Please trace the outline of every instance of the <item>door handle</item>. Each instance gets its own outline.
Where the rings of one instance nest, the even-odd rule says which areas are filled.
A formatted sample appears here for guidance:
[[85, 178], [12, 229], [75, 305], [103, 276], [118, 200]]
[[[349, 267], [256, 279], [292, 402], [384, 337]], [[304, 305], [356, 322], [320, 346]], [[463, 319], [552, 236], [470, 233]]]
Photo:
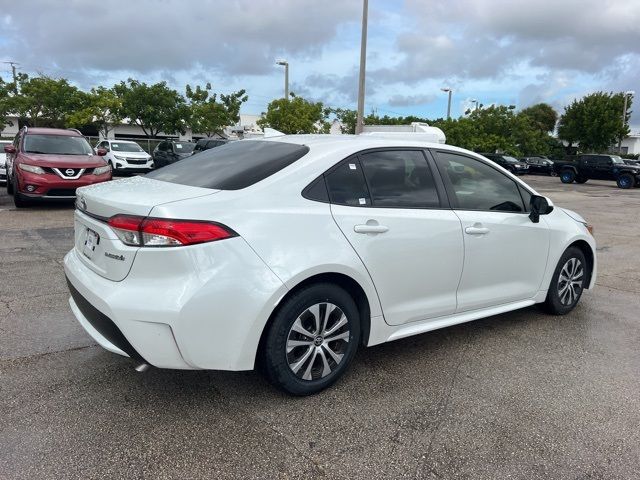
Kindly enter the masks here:
[[356, 233], [367, 234], [378, 234], [387, 232], [389, 230], [387, 226], [375, 224], [362, 224], [353, 226]]
[[488, 228], [484, 227], [477, 226], [473, 225], [475, 226], [466, 227], [464, 232], [470, 235], [483, 235], [488, 234], [490, 230]]

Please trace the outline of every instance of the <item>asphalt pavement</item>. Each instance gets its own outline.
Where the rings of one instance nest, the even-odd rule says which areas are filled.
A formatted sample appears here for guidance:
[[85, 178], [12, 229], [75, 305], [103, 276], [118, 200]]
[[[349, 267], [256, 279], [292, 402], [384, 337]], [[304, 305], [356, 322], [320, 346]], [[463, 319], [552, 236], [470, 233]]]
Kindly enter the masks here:
[[564, 185], [556, 178], [527, 176], [524, 180], [559, 205], [578, 211], [595, 226], [600, 270], [595, 290], [586, 292], [577, 308], [565, 317], [552, 317], [530, 308], [361, 350], [345, 377], [331, 389], [309, 398], [292, 398], [272, 388], [258, 373], [200, 372], [156, 370], [136, 374], [130, 361], [102, 350], [78, 325], [69, 309], [61, 260], [73, 241], [73, 205], [43, 206], [18, 210], [0, 186], [0, 479], [126, 478], [293, 479], [335, 478], [364, 479], [410, 478], [519, 479], [640, 479], [640, 189], [619, 190], [613, 182], [591, 181], [583, 185]]

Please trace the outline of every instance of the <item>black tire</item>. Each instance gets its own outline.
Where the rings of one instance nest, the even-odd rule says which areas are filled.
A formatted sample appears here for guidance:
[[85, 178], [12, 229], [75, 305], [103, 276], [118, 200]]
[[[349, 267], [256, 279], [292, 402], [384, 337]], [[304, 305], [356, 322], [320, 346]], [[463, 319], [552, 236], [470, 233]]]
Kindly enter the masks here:
[[14, 190], [12, 178], [7, 177], [7, 185], [6, 183], [7, 193], [8, 195], [12, 195], [14, 194]]
[[[574, 309], [580, 299], [585, 286], [585, 281], [588, 275], [590, 266], [587, 262], [583, 252], [578, 247], [570, 247], [564, 252], [557, 265], [549, 287], [547, 297], [543, 305], [544, 310], [553, 315], [565, 315]], [[568, 282], [560, 278], [562, 273], [563, 278], [567, 278], [567, 273], [571, 273], [571, 260], [579, 262], [574, 274], [577, 276], [581, 270], [581, 277], [572, 279], [580, 284], [567, 285]]]
[[568, 184], [573, 183], [576, 178], [576, 173], [572, 170], [568, 169], [560, 172], [560, 178], [562, 182], [563, 183]]
[[633, 188], [636, 182], [634, 176], [628, 173], [624, 173], [620, 175], [619, 175], [616, 181], [618, 187], [624, 189], [628, 189]]
[[[299, 396], [314, 394], [330, 386], [340, 378], [353, 359], [357, 350], [360, 338], [360, 324], [358, 308], [352, 297], [343, 289], [333, 284], [319, 283], [305, 287], [286, 300], [279, 308], [266, 334], [261, 353], [261, 369], [272, 384], [288, 393]], [[331, 331], [341, 320], [343, 313], [347, 323], [333, 332], [329, 338], [343, 334], [348, 340], [343, 339], [326, 342], [322, 335], [323, 331]], [[315, 318], [322, 319], [327, 317], [325, 328], [316, 328]], [[288, 341], [304, 343], [287, 352]], [[293, 329], [295, 322], [311, 335], [305, 335]], [[317, 317], [309, 310], [319, 304]], [[329, 348], [340, 358], [339, 362], [329, 354]], [[323, 376], [328, 366], [330, 372]], [[328, 309], [330, 304], [337, 308]], [[311, 379], [303, 379], [308, 374]], [[298, 371], [294, 373], [297, 364]]]
[[583, 184], [587, 182], [588, 180], [588, 178], [583, 177], [579, 176], [574, 180], [579, 184]]
[[13, 196], [14, 204], [16, 208], [22, 208], [29, 207], [32, 203], [20, 193], [16, 185], [14, 185], [14, 192]]

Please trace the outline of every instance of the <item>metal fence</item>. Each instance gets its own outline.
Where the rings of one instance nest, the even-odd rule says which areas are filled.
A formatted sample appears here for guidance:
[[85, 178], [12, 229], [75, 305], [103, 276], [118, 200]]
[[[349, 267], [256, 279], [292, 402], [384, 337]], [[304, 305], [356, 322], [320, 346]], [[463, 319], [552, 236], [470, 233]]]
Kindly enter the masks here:
[[[148, 153], [151, 154], [157, 145], [166, 139], [139, 138], [129, 137], [119, 137], [113, 140], [131, 141], [135, 142]], [[101, 141], [99, 137], [88, 136], [84, 138], [87, 138], [93, 148]]]

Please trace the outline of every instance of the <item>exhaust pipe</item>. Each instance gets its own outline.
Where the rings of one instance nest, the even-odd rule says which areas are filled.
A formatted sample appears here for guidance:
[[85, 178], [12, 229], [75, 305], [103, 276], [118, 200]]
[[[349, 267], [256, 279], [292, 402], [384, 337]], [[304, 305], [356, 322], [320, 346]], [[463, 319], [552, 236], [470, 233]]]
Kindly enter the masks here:
[[146, 363], [141, 363], [135, 367], [135, 370], [140, 373], [143, 373], [147, 371], [150, 367], [150, 365]]

